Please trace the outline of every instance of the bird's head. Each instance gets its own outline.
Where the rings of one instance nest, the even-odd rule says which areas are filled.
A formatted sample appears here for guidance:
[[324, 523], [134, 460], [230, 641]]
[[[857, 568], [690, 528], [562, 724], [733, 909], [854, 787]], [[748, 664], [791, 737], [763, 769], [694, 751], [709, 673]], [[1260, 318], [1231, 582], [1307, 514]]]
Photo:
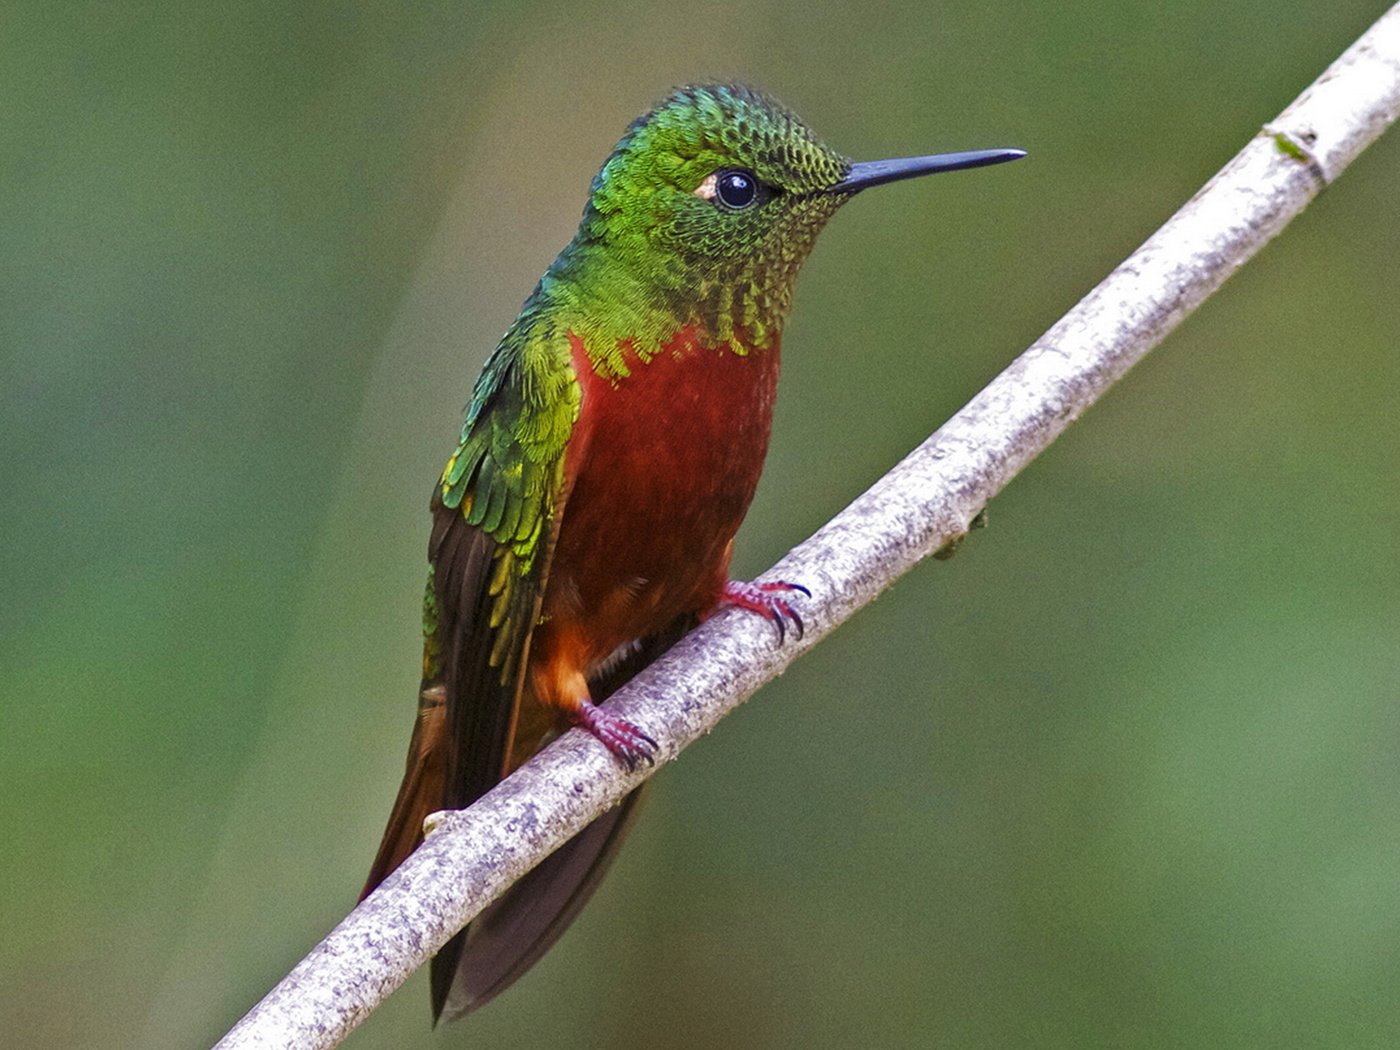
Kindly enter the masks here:
[[800, 262], [816, 233], [845, 198], [823, 192], [841, 181], [851, 162], [820, 142], [798, 118], [770, 98], [738, 85], [681, 88], [632, 125], [594, 180], [586, 222], [590, 232], [619, 247], [647, 254], [646, 264], [673, 263], [709, 279], [747, 266], [756, 256], [793, 258]]
[[738, 325], [747, 341], [761, 343], [786, 317], [796, 274], [823, 226], [843, 203], [865, 187], [922, 174], [1015, 159], [1021, 151], [1000, 150], [855, 164], [820, 141], [798, 117], [770, 97], [739, 84], [681, 87], [632, 124], [596, 176], [578, 236], [560, 262], [601, 257], [630, 276], [626, 284], [675, 316], [691, 315], [718, 338], [729, 339]]

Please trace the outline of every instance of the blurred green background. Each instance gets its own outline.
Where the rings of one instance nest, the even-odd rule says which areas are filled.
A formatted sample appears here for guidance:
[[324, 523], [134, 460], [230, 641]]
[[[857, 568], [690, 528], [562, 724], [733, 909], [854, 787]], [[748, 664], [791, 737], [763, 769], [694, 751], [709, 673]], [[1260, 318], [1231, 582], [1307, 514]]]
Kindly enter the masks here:
[[[0, 1042], [21, 1047], [193, 1047], [213, 1042], [353, 904], [396, 787], [414, 706], [427, 499], [479, 364], [576, 222], [590, 177], [628, 121], [679, 81], [744, 77], [787, 99], [832, 145], [860, 158], [1010, 144], [1032, 152], [1018, 165], [877, 190], [835, 219], [800, 281], [769, 468], [739, 545], [738, 571], [756, 573], [836, 511], [950, 414], [1158, 225], [1385, 9], [1381, 2], [1228, 0], [819, 6], [774, 0], [677, 6], [567, 2], [323, 5], [203, 0], [183, 4], [9, 3], [0, 36], [0, 842]], [[632, 844], [570, 936], [514, 990], [463, 1025], [432, 1035], [421, 974], [350, 1038], [353, 1047], [1005, 1047], [1392, 1046], [1400, 1037], [1400, 493], [1393, 464], [1400, 435], [1400, 133], [1393, 132], [989, 508], [991, 524], [950, 561], [920, 569], [662, 775]]]

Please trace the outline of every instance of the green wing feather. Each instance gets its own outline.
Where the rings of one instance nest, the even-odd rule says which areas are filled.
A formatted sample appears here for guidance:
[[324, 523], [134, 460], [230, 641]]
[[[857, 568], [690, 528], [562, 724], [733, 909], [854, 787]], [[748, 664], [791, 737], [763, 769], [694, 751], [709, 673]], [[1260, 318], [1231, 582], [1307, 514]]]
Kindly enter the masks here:
[[[473, 393], [457, 449], [447, 463], [434, 504], [435, 526], [430, 552], [433, 572], [425, 603], [431, 607], [434, 630], [426, 646], [439, 657], [424, 678], [446, 685], [448, 721], [462, 768], [448, 773], [449, 805], [467, 805], [500, 777], [510, 746], [509, 734], [519, 693], [523, 654], [537, 618], [548, 556], [565, 493], [564, 453], [579, 416], [582, 395], [566, 336], [535, 322], [527, 311], [488, 359]], [[493, 731], [482, 733], [484, 718]]]
[[[551, 548], [565, 499], [564, 454], [580, 413], [582, 394], [566, 336], [534, 325], [528, 309], [489, 358], [475, 388], [457, 450], [447, 464], [434, 500], [435, 524], [429, 552], [433, 568], [424, 605], [432, 628], [425, 640], [425, 698], [440, 690], [446, 697], [443, 808], [467, 806], [503, 777], [511, 754], [529, 639], [537, 622]], [[470, 931], [464, 929], [433, 958], [430, 981], [434, 1018], [441, 1015], [457, 974]]]
[[434, 810], [466, 806], [500, 780], [509, 756], [524, 666], [523, 656], [538, 615], [550, 550], [564, 498], [564, 454], [579, 415], [582, 395], [565, 333], [558, 333], [527, 308], [490, 356], [476, 384], [458, 445], [443, 473], [432, 502], [434, 525], [429, 547], [430, 570], [424, 605], [424, 661], [418, 719], [409, 751], [406, 774], [366, 888], [366, 893], [393, 870], [420, 840], [422, 818]]

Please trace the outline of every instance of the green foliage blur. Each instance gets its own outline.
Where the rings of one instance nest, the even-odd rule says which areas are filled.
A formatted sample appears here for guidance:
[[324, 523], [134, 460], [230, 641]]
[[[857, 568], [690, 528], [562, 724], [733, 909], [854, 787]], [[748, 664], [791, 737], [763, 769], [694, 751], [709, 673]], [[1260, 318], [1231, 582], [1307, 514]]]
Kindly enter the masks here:
[[[211, 1044], [353, 904], [396, 788], [414, 708], [428, 499], [479, 364], [577, 220], [591, 176], [629, 120], [679, 81], [742, 77], [786, 99], [834, 146], [859, 158], [1004, 145], [1031, 151], [1018, 164], [871, 191], [837, 216], [799, 282], [771, 460], [739, 546], [738, 571], [760, 572], [936, 427], [1156, 227], [1386, 8], [1385, 2], [1228, 0], [880, 5], [551, 3], [291, 4], [246, 0], [161, 5], [24, 1], [6, 6], [0, 43], [0, 634], [0, 1042], [7, 1046], [180, 1048]], [[954, 560], [921, 568], [665, 772], [616, 871], [563, 943], [515, 989], [461, 1026], [432, 1035], [422, 974], [350, 1039], [349, 1047], [1383, 1047], [1400, 1040], [1400, 489], [1394, 468], [1400, 432], [1400, 132], [1393, 132], [1007, 491]]]

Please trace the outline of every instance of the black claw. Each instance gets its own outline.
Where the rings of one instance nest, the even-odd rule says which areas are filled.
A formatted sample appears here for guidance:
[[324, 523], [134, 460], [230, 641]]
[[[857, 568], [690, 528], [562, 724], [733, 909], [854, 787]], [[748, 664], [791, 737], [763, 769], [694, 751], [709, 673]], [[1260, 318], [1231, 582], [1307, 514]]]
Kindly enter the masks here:
[[781, 580], [770, 583], [758, 585], [760, 589], [768, 591], [777, 590], [782, 590], [799, 592], [810, 598], [812, 593], [806, 586], [786, 580]]
[[[628, 747], [628, 759], [627, 763], [629, 771], [634, 771], [641, 762], [645, 762], [648, 767], [655, 767], [654, 753], [658, 747], [657, 742], [647, 734], [632, 724], [631, 729], [639, 741]], [[647, 746], [643, 747], [641, 742], [645, 742]]]
[[805, 625], [801, 617], [796, 611], [789, 609], [788, 612], [794, 623], [796, 630], [796, 636], [798, 640], [802, 639], [805, 633]]

